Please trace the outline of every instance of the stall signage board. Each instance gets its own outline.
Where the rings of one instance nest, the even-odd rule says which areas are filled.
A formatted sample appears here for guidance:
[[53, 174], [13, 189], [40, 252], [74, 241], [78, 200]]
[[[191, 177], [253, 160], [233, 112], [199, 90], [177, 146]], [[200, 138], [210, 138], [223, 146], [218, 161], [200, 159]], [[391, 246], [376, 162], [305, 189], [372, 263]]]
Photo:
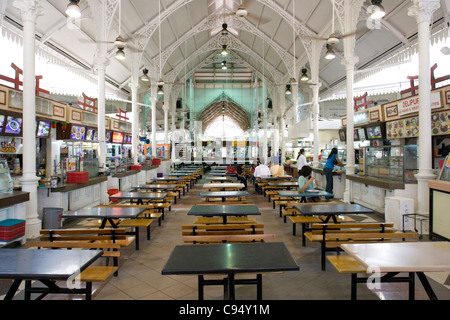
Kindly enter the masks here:
[[[419, 111], [419, 96], [414, 96], [407, 99], [405, 99], [401, 101], [397, 104], [397, 115], [400, 116], [407, 115], [405, 114], [415, 113]], [[441, 95], [440, 92], [431, 92], [431, 109], [440, 108], [442, 107], [441, 99]]]

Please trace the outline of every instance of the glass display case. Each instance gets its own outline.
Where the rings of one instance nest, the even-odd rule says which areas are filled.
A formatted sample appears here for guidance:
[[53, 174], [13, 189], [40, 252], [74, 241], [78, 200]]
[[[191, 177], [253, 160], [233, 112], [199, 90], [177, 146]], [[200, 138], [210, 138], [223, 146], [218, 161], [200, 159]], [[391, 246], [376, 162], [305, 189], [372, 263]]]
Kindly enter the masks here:
[[438, 176], [438, 180], [449, 181], [450, 181], [450, 154], [448, 155], [447, 155], [445, 159], [442, 167], [440, 171]]
[[6, 159], [0, 159], [0, 193], [4, 193], [11, 192], [13, 189], [13, 182], [11, 178], [9, 167], [7, 162]]
[[364, 174], [367, 176], [405, 182], [414, 183], [416, 180], [414, 175], [418, 172], [418, 145], [406, 145], [404, 146], [391, 146], [369, 147], [364, 148]]
[[[323, 169], [325, 165], [329, 155], [331, 153], [331, 149], [326, 149], [322, 151], [322, 154], [321, 159], [319, 163], [319, 168], [321, 168]], [[347, 159], [347, 151], [344, 149], [338, 149], [338, 158], [345, 166]], [[344, 167], [336, 166], [335, 164], [333, 171], [344, 171], [345, 173], [345, 169]]]

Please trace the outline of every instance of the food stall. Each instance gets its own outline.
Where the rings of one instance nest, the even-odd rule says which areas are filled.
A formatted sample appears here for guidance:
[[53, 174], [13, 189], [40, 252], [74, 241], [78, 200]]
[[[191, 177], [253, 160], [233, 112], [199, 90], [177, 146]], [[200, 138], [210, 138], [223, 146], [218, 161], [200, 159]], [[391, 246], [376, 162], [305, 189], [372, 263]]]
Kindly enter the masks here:
[[[415, 212], [418, 204], [412, 199], [417, 199], [417, 184], [415, 175], [418, 171], [418, 137], [420, 133], [418, 111], [419, 107], [417, 95], [387, 103], [381, 106], [382, 114], [380, 123], [365, 125], [367, 138], [371, 141], [370, 146], [360, 149], [359, 158], [360, 174], [346, 176], [352, 182], [351, 195], [351, 201], [370, 207], [391, 217], [396, 216], [391, 212], [395, 210], [397, 216], [400, 207], [405, 208], [406, 212]], [[450, 132], [449, 102], [443, 99], [444, 93], [450, 89], [446, 87], [431, 91], [431, 105], [432, 117], [431, 121], [432, 137], [429, 147], [434, 149], [433, 157], [435, 168], [438, 169], [439, 161], [444, 159], [445, 152], [438, 150], [440, 144], [450, 143], [447, 139]]]

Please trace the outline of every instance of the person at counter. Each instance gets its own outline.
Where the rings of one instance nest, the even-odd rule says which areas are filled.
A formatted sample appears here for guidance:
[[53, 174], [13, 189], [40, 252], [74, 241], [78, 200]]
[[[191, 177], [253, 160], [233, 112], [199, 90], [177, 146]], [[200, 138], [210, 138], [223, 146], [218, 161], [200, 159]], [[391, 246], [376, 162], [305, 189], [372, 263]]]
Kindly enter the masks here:
[[[312, 169], [310, 166], [306, 165], [302, 167], [302, 168], [299, 172], [298, 184], [300, 193], [301, 192], [306, 192], [304, 191], [314, 190], [317, 186], [317, 180], [313, 177], [312, 176]], [[318, 197], [312, 197], [305, 200], [308, 202], [320, 202], [320, 198]]]
[[[333, 178], [332, 174], [334, 167], [334, 165], [343, 166], [345, 165], [340, 162], [340, 161], [337, 154], [338, 152], [337, 148], [333, 148], [330, 153], [324, 166], [323, 171], [326, 177], [326, 187], [325, 191], [329, 193], [333, 193]], [[332, 197], [326, 197], [326, 199], [330, 199]]]
[[305, 150], [306, 149], [301, 149], [299, 152], [297, 159], [297, 168], [299, 173], [303, 166], [308, 164], [307, 161], [305, 154], [304, 156]]

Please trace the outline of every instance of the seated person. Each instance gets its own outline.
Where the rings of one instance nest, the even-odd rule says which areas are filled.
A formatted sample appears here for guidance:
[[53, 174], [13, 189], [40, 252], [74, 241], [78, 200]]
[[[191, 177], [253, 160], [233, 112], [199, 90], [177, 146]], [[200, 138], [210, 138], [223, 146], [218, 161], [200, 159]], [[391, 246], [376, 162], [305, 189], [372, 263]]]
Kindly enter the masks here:
[[274, 161], [270, 167], [270, 170], [273, 177], [277, 177], [285, 175], [284, 174], [284, 168], [280, 165], [278, 163], [278, 158]]
[[[261, 161], [260, 165], [255, 168], [255, 170], [254, 177], [256, 178], [264, 176], [271, 176], [271, 172], [268, 166], [269, 165], [264, 164], [264, 159], [261, 159]], [[257, 193], [259, 192], [257, 184], [255, 183], [255, 192]], [[270, 162], [271, 161], [267, 162], [270, 163]], [[256, 182], [256, 180], [254, 181]]]
[[[299, 190], [301, 192], [305, 192], [310, 190], [314, 190], [317, 186], [316, 185], [316, 179], [311, 175], [312, 173], [312, 168], [306, 165], [302, 167], [302, 168], [299, 172], [299, 176], [298, 180]], [[307, 202], [320, 202], [320, 198], [318, 197], [313, 197], [309, 198], [305, 198]]]
[[247, 180], [244, 173], [244, 164], [241, 164], [237, 166], [237, 174], [236, 176], [239, 181], [243, 184], [244, 184], [244, 188], [241, 190], [247, 190]]

